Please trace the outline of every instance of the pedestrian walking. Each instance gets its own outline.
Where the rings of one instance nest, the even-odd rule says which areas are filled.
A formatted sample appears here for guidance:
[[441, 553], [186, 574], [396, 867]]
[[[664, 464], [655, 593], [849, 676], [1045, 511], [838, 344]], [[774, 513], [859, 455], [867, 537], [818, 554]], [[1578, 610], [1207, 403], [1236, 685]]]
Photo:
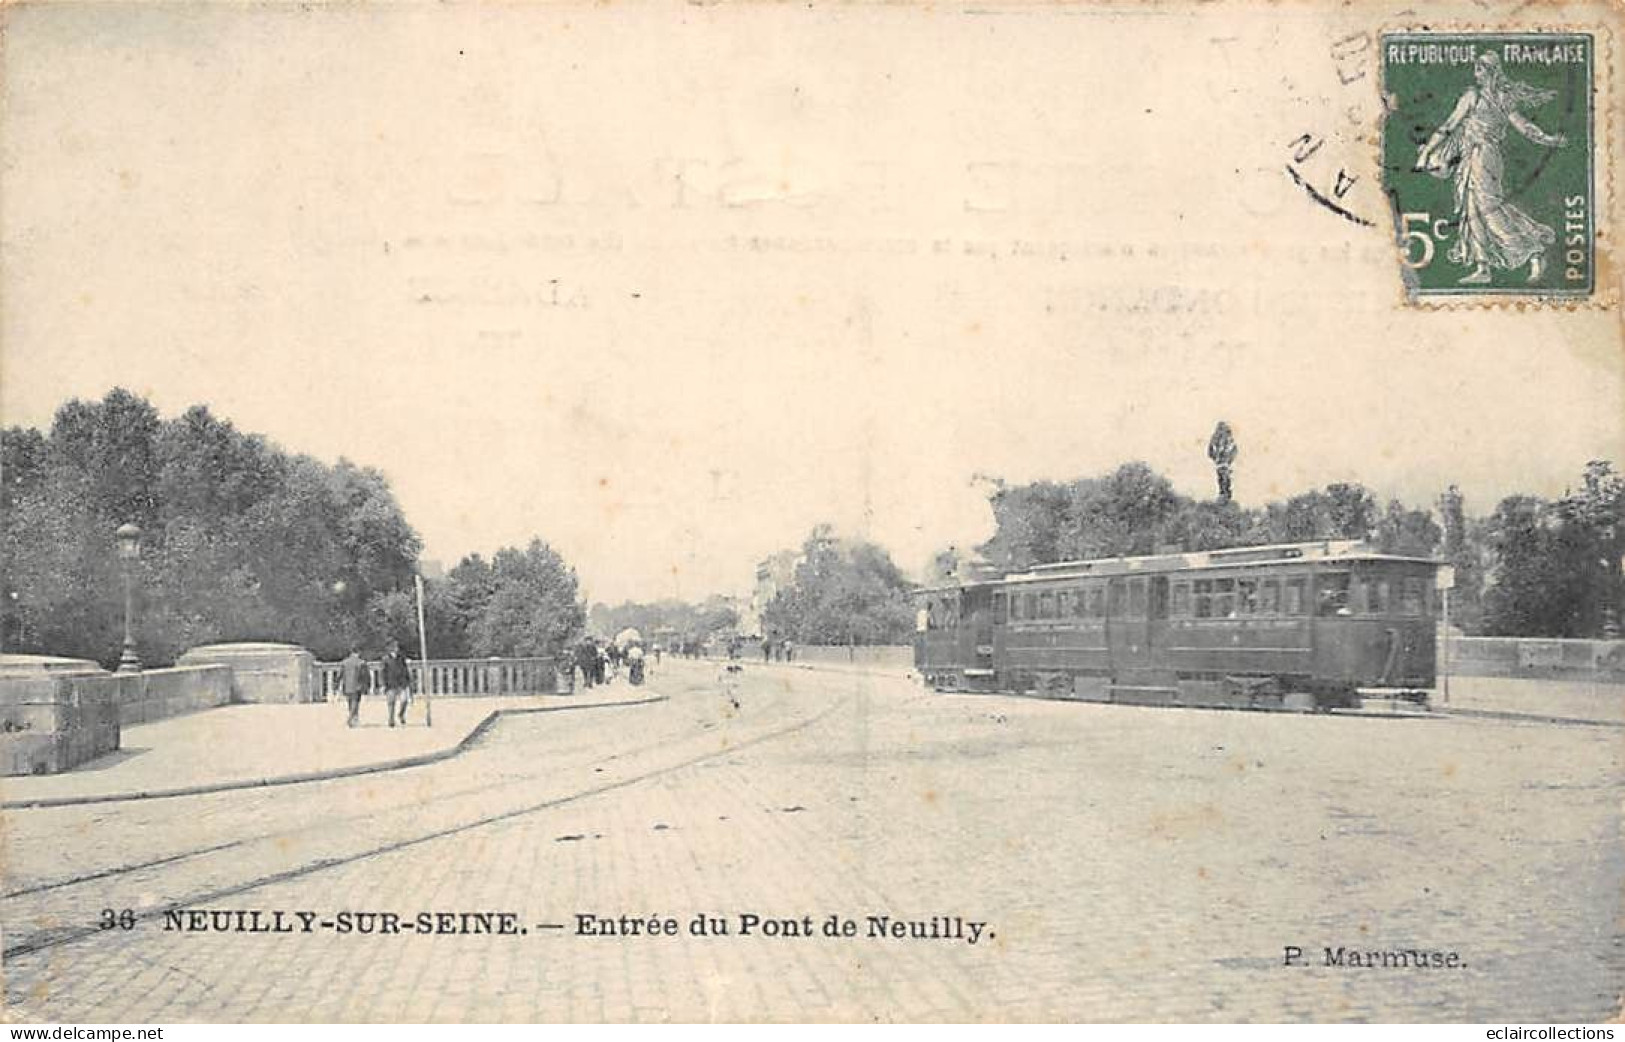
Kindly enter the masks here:
[[340, 683], [342, 692], [348, 704], [348, 713], [347, 726], [353, 728], [359, 725], [359, 713], [361, 698], [367, 682], [366, 664], [362, 659], [357, 645], [352, 644], [349, 653], [341, 662]]
[[382, 680], [385, 688], [389, 714], [388, 725], [394, 728], [397, 724], [397, 704], [399, 724], [404, 727], [406, 723], [406, 714], [411, 696], [411, 677], [407, 662], [400, 649], [398, 642], [391, 640], [388, 645], [382, 668]]
[[593, 678], [586, 641], [577, 643], [571, 651], [572, 666], [580, 671], [582, 688], [591, 688], [593, 684]]
[[794, 660], [794, 643], [790, 640], [786, 638], [783, 642], [783, 652], [785, 661], [790, 662]]
[[736, 662], [725, 662], [719, 671], [718, 678], [718, 685], [726, 700], [734, 711], [738, 711], [741, 707], [738, 691], [743, 667]]

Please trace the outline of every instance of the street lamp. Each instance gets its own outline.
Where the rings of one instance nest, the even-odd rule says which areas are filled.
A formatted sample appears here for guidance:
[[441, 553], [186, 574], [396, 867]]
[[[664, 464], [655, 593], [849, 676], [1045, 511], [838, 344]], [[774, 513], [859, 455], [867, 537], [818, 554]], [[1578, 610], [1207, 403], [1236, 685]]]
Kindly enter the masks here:
[[141, 672], [142, 666], [137, 653], [132, 631], [133, 611], [133, 583], [135, 564], [140, 559], [140, 528], [131, 522], [118, 527], [115, 533], [118, 543], [118, 554], [123, 564], [124, 594], [124, 634], [123, 647], [117, 671], [121, 673]]

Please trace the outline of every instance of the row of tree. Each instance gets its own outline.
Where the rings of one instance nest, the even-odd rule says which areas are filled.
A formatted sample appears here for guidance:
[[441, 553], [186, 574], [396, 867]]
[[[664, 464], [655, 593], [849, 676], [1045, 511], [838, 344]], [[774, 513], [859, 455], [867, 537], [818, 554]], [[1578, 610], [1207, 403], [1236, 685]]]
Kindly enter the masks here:
[[[925, 577], [928, 585], [963, 580], [983, 569], [999, 574], [1057, 561], [1336, 539], [1362, 539], [1385, 553], [1444, 559], [1457, 573], [1452, 622], [1467, 632], [1494, 635], [1573, 637], [1616, 636], [1625, 598], [1621, 567], [1625, 549], [1625, 481], [1603, 460], [1587, 465], [1579, 488], [1554, 501], [1521, 495], [1506, 497], [1488, 517], [1469, 517], [1462, 494], [1453, 487], [1442, 495], [1436, 511], [1379, 499], [1358, 483], [1335, 483], [1254, 508], [1241, 507], [1228, 494], [1235, 443], [1222, 423], [1210, 450], [1219, 473], [1219, 498], [1201, 501], [1177, 492], [1169, 480], [1142, 462], [1128, 463], [1103, 476], [1015, 485], [988, 478], [996, 534], [971, 552], [950, 548], [936, 555]], [[813, 530], [800, 549], [793, 577], [763, 610], [762, 635], [807, 644], [878, 644], [905, 640], [912, 628], [911, 584], [884, 549], [866, 541], [841, 538], [825, 524]], [[610, 632], [626, 624], [651, 629], [664, 616], [652, 606], [625, 605], [604, 615], [598, 628]]]
[[[1041, 481], [1018, 486], [990, 478], [990, 500], [996, 525], [995, 535], [976, 551], [1001, 570], [1018, 570], [1053, 561], [1145, 554], [1174, 549], [1194, 551], [1233, 546], [1349, 538], [1373, 538], [1384, 551], [1427, 556], [1439, 545], [1443, 533], [1429, 511], [1409, 508], [1395, 499], [1380, 509], [1372, 493], [1359, 484], [1336, 483], [1252, 510], [1227, 499], [1199, 501], [1176, 492], [1170, 481], [1144, 463], [1124, 464], [1107, 475], [1064, 482]], [[960, 556], [949, 550], [938, 557], [937, 568], [953, 568]]]
[[982, 558], [996, 570], [1009, 571], [1064, 560], [1348, 538], [1368, 541], [1384, 552], [1442, 558], [1456, 568], [1455, 622], [1468, 632], [1495, 635], [1582, 637], [1615, 635], [1625, 600], [1620, 561], [1625, 553], [1625, 482], [1606, 461], [1593, 461], [1586, 468], [1579, 488], [1554, 501], [1521, 494], [1505, 498], [1488, 517], [1470, 518], [1458, 489], [1446, 490], [1436, 512], [1389, 500], [1385, 505], [1360, 484], [1335, 483], [1256, 508], [1244, 508], [1225, 496], [1229, 483], [1221, 475], [1219, 499], [1201, 501], [1179, 494], [1167, 479], [1142, 462], [1124, 464], [1109, 474], [1066, 482], [1040, 481], [1016, 486], [990, 478], [990, 500], [997, 529], [993, 537], [969, 554], [952, 548], [937, 554], [927, 580], [937, 582], [963, 577], [970, 562]]
[[[0, 437], [0, 648], [115, 661], [122, 638], [123, 600], [114, 530], [127, 522], [141, 528], [141, 557], [133, 563], [138, 648], [148, 664], [166, 664], [187, 648], [218, 641], [271, 640], [302, 644], [324, 658], [340, 657], [353, 643], [375, 653], [389, 637], [417, 647], [412, 585], [421, 546], [382, 473], [341, 460], [335, 465], [286, 452], [197, 406], [168, 421], [141, 397], [117, 388], [99, 402], [72, 401], [59, 409], [48, 433], [13, 426]], [[490, 561], [471, 555], [429, 589], [430, 648], [435, 655], [530, 655], [547, 653], [579, 634], [584, 621], [574, 571], [540, 541], [497, 552]]]
[[1458, 492], [1452, 488], [1443, 499], [1445, 526], [1444, 557], [1455, 564], [1468, 612], [1464, 625], [1484, 634], [1565, 637], [1618, 637], [1625, 602], [1625, 482], [1605, 460], [1587, 464], [1579, 486], [1554, 500], [1520, 494], [1503, 498], [1489, 517], [1467, 518]]
[[663, 640], [668, 644], [703, 644], [715, 637], [734, 634], [740, 622], [739, 612], [727, 598], [717, 594], [696, 605], [672, 598], [650, 603], [624, 602], [618, 605], [595, 604], [588, 616], [589, 630], [605, 638], [611, 638], [628, 629], [634, 629], [647, 641]]
[[[167, 422], [143, 398], [115, 389], [99, 402], [71, 402], [60, 408], [48, 433], [15, 427], [0, 433], [0, 648], [113, 660], [120, 645], [123, 611], [114, 529], [131, 521], [143, 530], [141, 559], [133, 563], [139, 646], [148, 663], [164, 664], [189, 647], [224, 640], [281, 640], [304, 645], [326, 659], [355, 644], [374, 651], [392, 637], [417, 650], [412, 584], [421, 546], [382, 473], [341, 460], [335, 465], [292, 454], [197, 407]], [[1003, 572], [1059, 560], [1338, 538], [1368, 539], [1387, 552], [1441, 557], [1457, 568], [1456, 622], [1471, 633], [1564, 637], [1615, 635], [1625, 601], [1625, 481], [1603, 460], [1587, 465], [1578, 488], [1557, 499], [1508, 496], [1488, 516], [1471, 517], [1459, 492], [1447, 490], [1435, 511], [1377, 499], [1359, 484], [1335, 483], [1253, 509], [1227, 497], [1235, 441], [1216, 435], [1210, 450], [1220, 477], [1219, 499], [1193, 500], [1143, 463], [1128, 463], [1103, 476], [1017, 485], [989, 480], [995, 535], [973, 552], [946, 549], [933, 561], [929, 583], [964, 578], [975, 559]], [[429, 645], [436, 657], [547, 655], [577, 638], [588, 623], [574, 570], [546, 543], [538, 540], [491, 556], [470, 555], [428, 588]], [[904, 639], [912, 628], [911, 585], [883, 547], [818, 526], [802, 543], [792, 579], [763, 610], [763, 635], [805, 644], [886, 643]], [[700, 640], [732, 630], [739, 618], [726, 599], [693, 605], [675, 601], [595, 607], [592, 627], [608, 636], [628, 627]]]

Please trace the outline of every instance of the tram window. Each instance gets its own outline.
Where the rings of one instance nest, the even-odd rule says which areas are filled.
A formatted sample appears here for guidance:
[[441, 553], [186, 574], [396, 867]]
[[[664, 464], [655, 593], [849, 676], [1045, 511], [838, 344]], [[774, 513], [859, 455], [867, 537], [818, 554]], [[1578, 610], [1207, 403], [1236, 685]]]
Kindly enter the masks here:
[[1057, 617], [1063, 619], [1070, 618], [1072, 614], [1073, 593], [1069, 590], [1061, 590], [1056, 594], [1057, 604]]
[[1386, 580], [1367, 579], [1362, 583], [1364, 594], [1364, 609], [1367, 613], [1376, 614], [1387, 614], [1390, 597], [1390, 583]]
[[1088, 612], [1088, 595], [1087, 590], [1080, 588], [1073, 591], [1071, 600], [1074, 618], [1085, 618]]
[[1020, 594], [1012, 593], [1009, 598], [1009, 602], [1010, 618], [1012, 622], [1021, 621], [1024, 619], [1022, 599]]
[[1301, 576], [1288, 579], [1283, 583], [1283, 613], [1290, 615], [1304, 615], [1307, 610], [1307, 580]]
[[1423, 579], [1411, 577], [1404, 580], [1400, 606], [1401, 613], [1406, 616], [1422, 616], [1425, 612], [1425, 597]]
[[994, 595], [992, 599], [994, 622], [995, 625], [1004, 625], [1007, 620], [1006, 598], [1004, 594], [1000, 593]]
[[1122, 581], [1114, 580], [1108, 585], [1109, 597], [1109, 605], [1108, 612], [1111, 617], [1120, 617], [1124, 615], [1125, 601], [1125, 587]]
[[1350, 577], [1347, 572], [1325, 572], [1317, 578], [1317, 614], [1322, 616], [1337, 615], [1345, 615], [1349, 613], [1349, 597]]
[[1249, 578], [1236, 579], [1236, 599], [1235, 606], [1236, 614], [1244, 616], [1250, 616], [1257, 613], [1258, 605], [1258, 580]]
[[1279, 581], [1272, 578], [1258, 581], [1258, 598], [1257, 613], [1263, 615], [1275, 615], [1279, 610]]
[[1212, 580], [1195, 580], [1194, 585], [1194, 592], [1195, 618], [1207, 618], [1212, 617]]
[[1038, 618], [1036, 594], [1030, 593], [1025, 593], [1022, 597], [1023, 618], [1027, 620], [1033, 620]]
[[1089, 603], [1088, 607], [1089, 615], [1094, 618], [1102, 618], [1105, 613], [1105, 589], [1101, 586], [1095, 586], [1089, 589]]
[[1134, 579], [1129, 582], [1128, 604], [1127, 613], [1130, 617], [1145, 617], [1147, 609], [1147, 588], [1145, 579]]
[[1039, 594], [1039, 603], [1038, 618], [1047, 620], [1056, 618], [1056, 606], [1055, 593], [1048, 591]]
[[1171, 615], [1175, 617], [1184, 617], [1190, 614], [1190, 597], [1191, 589], [1188, 583], [1179, 583], [1172, 586]]
[[1235, 613], [1235, 581], [1230, 579], [1217, 579], [1212, 581], [1213, 585], [1212, 612], [1214, 617], [1219, 618], [1233, 617]]
[[1169, 615], [1169, 580], [1164, 577], [1156, 577], [1150, 580], [1149, 591], [1149, 617], [1155, 620], [1167, 619]]

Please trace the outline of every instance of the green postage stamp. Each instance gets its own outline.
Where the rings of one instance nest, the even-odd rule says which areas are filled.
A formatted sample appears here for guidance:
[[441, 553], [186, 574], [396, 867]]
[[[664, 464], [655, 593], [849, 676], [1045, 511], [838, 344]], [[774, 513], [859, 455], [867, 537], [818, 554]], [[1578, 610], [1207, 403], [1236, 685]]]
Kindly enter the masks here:
[[1383, 171], [1409, 292], [1420, 297], [1475, 295], [1585, 298], [1594, 292], [1597, 215], [1594, 164], [1595, 37], [1584, 33], [1419, 32], [1383, 35], [1380, 57], [1387, 108], [1382, 141]]

